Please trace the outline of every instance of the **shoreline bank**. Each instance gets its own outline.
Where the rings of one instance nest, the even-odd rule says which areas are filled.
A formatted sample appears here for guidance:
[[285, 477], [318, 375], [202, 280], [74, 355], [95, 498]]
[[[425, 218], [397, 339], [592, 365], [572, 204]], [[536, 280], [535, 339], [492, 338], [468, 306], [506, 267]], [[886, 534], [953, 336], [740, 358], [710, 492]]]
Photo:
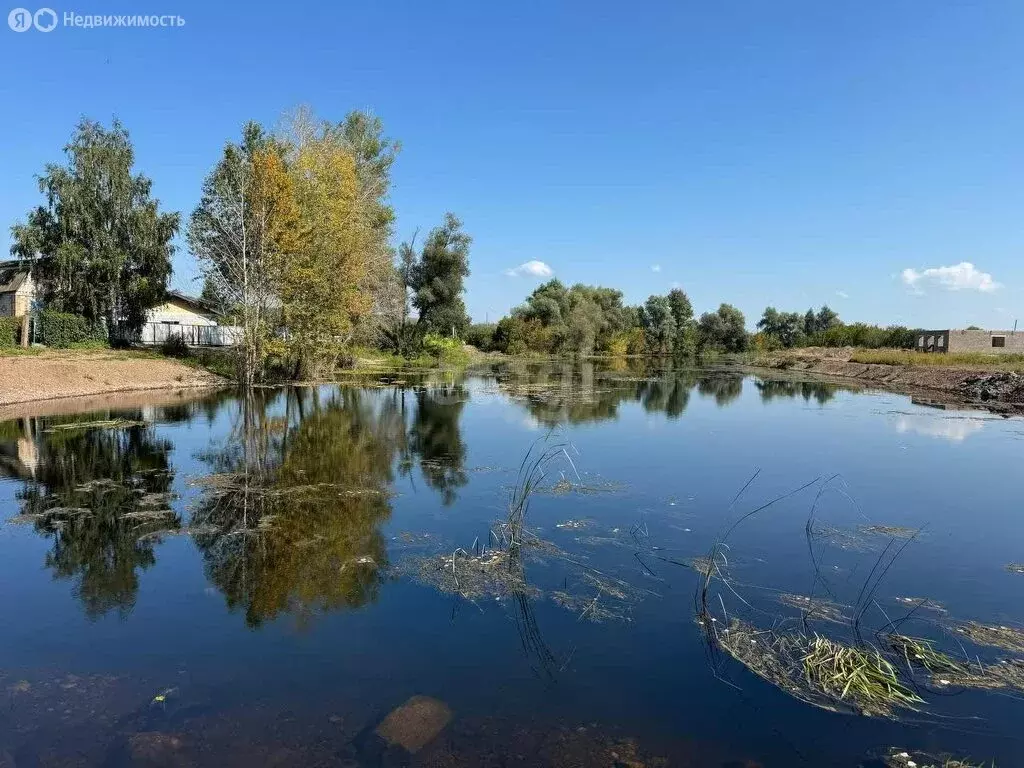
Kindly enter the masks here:
[[107, 350], [97, 351], [49, 351], [36, 355], [0, 356], [0, 412], [10, 412], [12, 407], [38, 402], [161, 390], [186, 390], [223, 387], [228, 383], [226, 379], [206, 371], [188, 366], [176, 360]]
[[820, 349], [811, 348], [761, 354], [748, 367], [753, 371], [787, 372], [808, 374], [852, 381], [912, 395], [922, 395], [953, 404], [977, 407], [1004, 413], [1024, 413], [1024, 374], [999, 369], [999, 359], [994, 357], [992, 367], [976, 366], [964, 367], [937, 365], [899, 365], [861, 362], [851, 359], [857, 351], [852, 349]]

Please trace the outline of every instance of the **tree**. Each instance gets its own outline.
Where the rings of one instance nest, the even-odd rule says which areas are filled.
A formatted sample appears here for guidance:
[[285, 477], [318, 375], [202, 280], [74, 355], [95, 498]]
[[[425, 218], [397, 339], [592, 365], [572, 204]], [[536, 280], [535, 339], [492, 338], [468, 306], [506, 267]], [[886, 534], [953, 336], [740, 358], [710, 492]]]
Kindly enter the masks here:
[[842, 324], [838, 314], [826, 305], [823, 305], [819, 311], [816, 318], [816, 332], [823, 332]]
[[398, 259], [381, 285], [375, 298], [375, 309], [378, 321], [378, 331], [383, 347], [405, 357], [412, 350], [416, 337], [417, 328], [411, 321], [411, 297], [413, 274], [417, 259], [414, 247], [416, 237], [414, 233], [412, 241], [401, 245], [398, 252]]
[[217, 285], [208, 278], [204, 278], [202, 290], [199, 299], [222, 314], [228, 313], [229, 305], [226, 297], [222, 295]]
[[748, 341], [748, 336], [745, 329], [745, 319], [741, 311], [731, 305], [723, 303], [715, 313], [704, 313], [698, 323], [698, 342], [701, 349], [716, 349], [728, 352], [740, 352], [746, 349]]
[[237, 347], [239, 378], [245, 388], [251, 387], [260, 377], [269, 341], [280, 318], [276, 312], [282, 268], [296, 249], [298, 240], [298, 215], [292, 182], [285, 169], [281, 146], [267, 137], [256, 123], [244, 125], [242, 143], [225, 145], [221, 160], [204, 181], [201, 201], [190, 217], [187, 236], [190, 249], [199, 260], [210, 293], [218, 296], [234, 315], [233, 319], [241, 328], [241, 344]]
[[691, 355], [695, 350], [696, 343], [692, 304], [686, 294], [681, 288], [675, 288], [668, 293], [668, 300], [676, 328], [673, 348], [675, 353], [681, 355]]
[[360, 320], [369, 315], [373, 301], [365, 281], [377, 252], [373, 223], [376, 209], [363, 197], [354, 156], [326, 127], [311, 135], [305, 135], [291, 145], [289, 173], [297, 207], [299, 238], [293, 254], [281, 265], [280, 298], [288, 339], [288, 353], [293, 363], [296, 376], [315, 376], [332, 371], [342, 350], [350, 341]]
[[453, 332], [460, 337], [470, 323], [462, 296], [464, 292], [464, 280], [469, 274], [469, 252], [471, 238], [461, 230], [462, 224], [454, 214], [447, 212], [443, 225], [432, 230], [412, 270], [413, 305], [418, 312], [418, 325], [424, 333], [431, 332], [447, 336]]
[[815, 334], [818, 330], [818, 320], [813, 308], [809, 308], [805, 314], [803, 322], [803, 326], [804, 334], [808, 336]]
[[549, 281], [537, 287], [527, 299], [524, 305], [514, 310], [515, 314], [527, 320], [537, 320], [545, 326], [563, 325], [569, 311], [569, 291], [556, 277]]
[[140, 174], [133, 175], [134, 151], [127, 130], [115, 119], [109, 131], [98, 123], [83, 118], [66, 150], [67, 165], [47, 164], [38, 186], [48, 202], [30, 213], [26, 223], [12, 226], [12, 254], [31, 262], [33, 273], [49, 308], [81, 315], [95, 323], [105, 322], [110, 333], [119, 328], [128, 335], [135, 335], [145, 322], [147, 310], [163, 300], [171, 271], [172, 241], [180, 226], [180, 214], [159, 212], [159, 201], [151, 197], [151, 180]]
[[767, 335], [776, 338], [783, 347], [788, 348], [795, 346], [804, 334], [806, 319], [795, 312], [780, 312], [773, 307], [768, 306], [765, 310], [762, 317], [758, 322], [757, 327]]
[[669, 298], [664, 296], [651, 295], [643, 306], [640, 321], [645, 333], [648, 350], [656, 354], [666, 354], [671, 352], [677, 328]]
[[567, 320], [565, 338], [564, 342], [569, 351], [582, 355], [590, 355], [594, 352], [598, 337], [602, 330], [604, 315], [599, 305], [589, 297], [577, 293], [574, 298]]

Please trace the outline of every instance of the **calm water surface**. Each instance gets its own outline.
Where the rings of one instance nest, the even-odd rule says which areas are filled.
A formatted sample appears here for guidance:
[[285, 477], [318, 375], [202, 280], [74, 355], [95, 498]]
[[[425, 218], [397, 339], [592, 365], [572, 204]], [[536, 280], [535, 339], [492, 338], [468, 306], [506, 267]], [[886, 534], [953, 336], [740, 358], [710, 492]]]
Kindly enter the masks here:
[[[62, 416], [26, 416], [0, 425], [0, 766], [143, 765], [372, 765], [376, 759], [360, 752], [361, 735], [415, 693], [443, 700], [454, 717], [440, 737], [408, 760], [414, 765], [859, 766], [896, 747], [1024, 766], [1024, 694], [928, 689], [926, 708], [891, 720], [822, 711], [799, 701], [709, 648], [693, 609], [700, 577], [690, 566], [740, 516], [807, 483], [815, 483], [744, 521], [728, 539], [728, 585], [716, 579], [709, 595], [723, 627], [735, 615], [765, 627], [800, 620], [779, 594], [829, 594], [839, 607], [854, 605], [879, 558], [907, 543], [864, 531], [870, 524], [922, 529], [885, 573], [863, 618], [865, 635], [908, 612], [898, 597], [929, 598], [945, 611], [919, 610], [904, 627], [959, 652], [956, 625], [973, 620], [1012, 627], [1024, 620], [1024, 577], [1005, 568], [1024, 559], [1021, 494], [1024, 421], [916, 405], [903, 395], [858, 391], [826, 383], [693, 370], [646, 371], [536, 364], [456, 376], [369, 380], [357, 386], [260, 390], [248, 405], [228, 393]], [[536, 441], [572, 444], [552, 461], [527, 513], [528, 545], [508, 579], [476, 578], [473, 565], [492, 558], [522, 458]], [[965, 652], [992, 664], [1012, 653], [963, 643]], [[845, 638], [850, 628], [811, 619], [805, 629]], [[814, 536], [805, 535], [812, 507]]]

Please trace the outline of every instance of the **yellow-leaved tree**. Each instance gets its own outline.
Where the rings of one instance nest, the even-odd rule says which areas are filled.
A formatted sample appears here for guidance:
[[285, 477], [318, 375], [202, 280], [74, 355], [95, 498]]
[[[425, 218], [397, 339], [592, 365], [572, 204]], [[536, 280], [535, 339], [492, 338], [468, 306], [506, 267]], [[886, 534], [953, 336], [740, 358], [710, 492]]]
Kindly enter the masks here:
[[360, 187], [354, 155], [326, 130], [315, 128], [294, 133], [290, 168], [299, 218], [299, 238], [294, 253], [284, 262], [280, 282], [280, 295], [290, 354], [296, 378], [318, 377], [333, 371], [339, 356], [351, 340], [356, 325], [372, 308], [372, 296], [366, 288], [366, 277], [373, 251], [374, 241], [369, 207], [360, 195]]

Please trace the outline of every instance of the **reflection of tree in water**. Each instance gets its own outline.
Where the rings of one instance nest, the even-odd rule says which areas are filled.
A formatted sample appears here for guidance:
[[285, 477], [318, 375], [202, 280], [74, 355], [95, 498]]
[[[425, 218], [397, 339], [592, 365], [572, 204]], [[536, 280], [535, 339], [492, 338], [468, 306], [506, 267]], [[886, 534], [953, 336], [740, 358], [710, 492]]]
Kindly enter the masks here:
[[669, 373], [653, 380], [641, 382], [638, 387], [638, 398], [647, 412], [664, 412], [669, 418], [674, 419], [679, 417], [684, 413], [689, 401], [691, 392], [698, 379], [694, 372], [682, 372], [678, 373]]
[[501, 388], [529, 411], [538, 422], [546, 427], [617, 419], [621, 403], [640, 402], [645, 411], [664, 414], [673, 419], [682, 416], [688, 405], [693, 388], [699, 385], [703, 394], [714, 394], [722, 405], [740, 394], [743, 377], [726, 377], [725, 383], [717, 381], [720, 377], [702, 377], [699, 371], [690, 367], [674, 368], [671, 360], [659, 361], [661, 367], [653, 368], [649, 362], [643, 364], [630, 360], [630, 366], [603, 365], [599, 368], [592, 363], [554, 367], [542, 364], [534, 364], [505, 368], [500, 375]]
[[409, 448], [412, 454], [419, 458], [420, 467], [427, 484], [440, 493], [444, 504], [449, 505], [456, 500], [456, 489], [465, 486], [468, 480], [465, 470], [466, 446], [462, 440], [459, 423], [467, 396], [465, 389], [460, 385], [418, 389], [416, 396], [417, 407], [409, 433]]
[[284, 391], [284, 415], [275, 415], [268, 402], [250, 402], [242, 408], [233, 433], [225, 445], [207, 457], [217, 472], [192, 518], [195, 540], [205, 559], [208, 577], [225, 594], [229, 607], [244, 609], [247, 623], [255, 627], [284, 613], [295, 613], [304, 619], [317, 612], [364, 605], [377, 597], [387, 559], [386, 544], [379, 527], [390, 516], [389, 487], [395, 457], [405, 449], [405, 430], [402, 393], [396, 390], [386, 393], [376, 409], [365, 392], [341, 388], [322, 401], [318, 390], [300, 389]]
[[[57, 578], [78, 580], [73, 590], [91, 619], [116, 608], [124, 616], [133, 608], [138, 590], [138, 570], [154, 565], [153, 539], [147, 534], [180, 527], [180, 518], [167, 507], [173, 475], [167, 459], [172, 444], [157, 438], [151, 426], [139, 425], [120, 428], [61, 428], [44, 434], [26, 422], [26, 429], [38, 432], [38, 454], [32, 477], [18, 494], [23, 515], [34, 517], [36, 531], [54, 540], [45, 562]], [[73, 420], [46, 422], [51, 426], [68, 426]]]
[[713, 397], [716, 404], [721, 407], [729, 404], [738, 398], [742, 392], [743, 377], [738, 375], [715, 375], [702, 378], [698, 381], [698, 390], [701, 395]]
[[824, 405], [834, 398], [836, 394], [844, 388], [839, 385], [825, 382], [801, 381], [772, 379], [764, 380], [758, 379], [755, 383], [763, 402], [768, 402], [781, 398], [792, 398], [801, 397], [806, 401], [815, 400], [819, 405]]

